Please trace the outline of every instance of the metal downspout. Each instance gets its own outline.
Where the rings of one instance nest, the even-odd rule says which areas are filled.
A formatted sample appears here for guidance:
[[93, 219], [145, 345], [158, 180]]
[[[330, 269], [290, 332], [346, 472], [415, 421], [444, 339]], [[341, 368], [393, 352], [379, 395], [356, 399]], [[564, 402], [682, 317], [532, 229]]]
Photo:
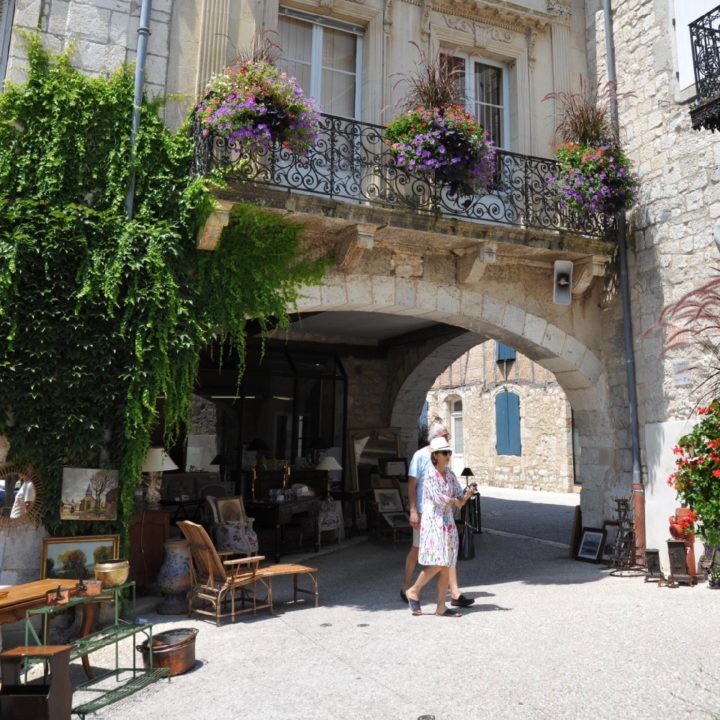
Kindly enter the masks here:
[[136, 172], [135, 167], [136, 154], [135, 149], [140, 122], [140, 114], [143, 96], [145, 70], [147, 53], [148, 38], [150, 34], [150, 20], [152, 0], [142, 0], [139, 20], [135, 75], [134, 96], [132, 116], [132, 125], [130, 143], [130, 166], [131, 170], [128, 187], [128, 191], [125, 202], [125, 206], [128, 219], [132, 219], [135, 191]]
[[[620, 212], [616, 214], [620, 281], [623, 315], [623, 329], [628, 407], [632, 457], [632, 490], [635, 537], [636, 561], [638, 565], [645, 565], [645, 546], [646, 542], [645, 523], [645, 492], [641, 474], [639, 431], [637, 404], [637, 393], [628, 268], [628, 257], [625, 212]], [[611, 90], [609, 106], [612, 129], [616, 141], [619, 141], [619, 125], [617, 96], [614, 92], [617, 88], [615, 52], [612, 17], [611, 0], [603, 0], [604, 25], [607, 54], [607, 75]]]

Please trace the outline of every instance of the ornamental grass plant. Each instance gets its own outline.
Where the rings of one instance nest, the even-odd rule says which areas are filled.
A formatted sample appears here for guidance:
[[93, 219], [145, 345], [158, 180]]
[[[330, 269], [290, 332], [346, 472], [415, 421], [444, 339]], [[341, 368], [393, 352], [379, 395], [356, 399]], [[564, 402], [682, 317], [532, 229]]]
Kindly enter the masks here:
[[396, 166], [414, 174], [447, 186], [451, 195], [468, 195], [485, 191], [494, 175], [496, 148], [485, 130], [465, 108], [462, 87], [462, 74], [460, 66], [450, 56], [438, 53], [431, 58], [413, 42], [420, 55], [415, 74], [400, 77], [397, 83], [405, 83], [408, 87], [403, 103], [405, 111], [388, 125], [385, 132], [385, 141], [389, 148]]

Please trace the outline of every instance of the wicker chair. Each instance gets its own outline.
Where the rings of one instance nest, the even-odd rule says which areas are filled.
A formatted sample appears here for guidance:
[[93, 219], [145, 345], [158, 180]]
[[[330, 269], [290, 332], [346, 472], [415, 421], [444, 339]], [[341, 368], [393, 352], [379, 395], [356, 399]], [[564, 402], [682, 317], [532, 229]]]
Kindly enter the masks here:
[[[229, 616], [233, 622], [237, 614], [268, 608], [272, 613], [272, 587], [271, 580], [263, 576], [259, 570], [259, 564], [265, 557], [258, 555], [246, 558], [224, 559], [231, 552], [218, 552], [204, 528], [200, 525], [189, 521], [179, 521], [178, 526], [190, 545], [192, 560], [192, 588], [189, 594], [189, 611], [215, 618], [217, 626], [222, 618]], [[259, 583], [267, 593], [264, 601], [258, 603], [256, 590]], [[239, 598], [242, 609], [236, 609], [236, 602]], [[246, 602], [251, 602], [251, 607], [245, 608]], [[228, 600], [230, 608], [228, 613], [227, 608]], [[213, 609], [207, 609], [208, 605]]]

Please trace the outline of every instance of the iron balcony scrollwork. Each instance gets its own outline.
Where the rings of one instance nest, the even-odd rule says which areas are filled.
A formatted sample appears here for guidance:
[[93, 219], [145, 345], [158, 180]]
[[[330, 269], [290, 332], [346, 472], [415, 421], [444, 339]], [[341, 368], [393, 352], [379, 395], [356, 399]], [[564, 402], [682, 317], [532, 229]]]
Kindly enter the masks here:
[[494, 178], [486, 193], [471, 195], [453, 195], [447, 186], [397, 167], [384, 138], [384, 127], [330, 115], [322, 115], [316, 141], [306, 155], [298, 155], [274, 143], [266, 151], [249, 153], [225, 138], [203, 132], [197, 120], [193, 127], [195, 146], [193, 174], [204, 176], [217, 169], [255, 183], [352, 202], [376, 205], [397, 209], [410, 209], [417, 213], [460, 218], [466, 221], [484, 222], [552, 230], [566, 230], [594, 237], [607, 237], [612, 224], [603, 216], [573, 213], [563, 207], [549, 185], [558, 170], [557, 161], [502, 151], [497, 151]]
[[720, 6], [689, 24], [697, 100], [691, 109], [691, 121], [694, 129], [706, 128], [712, 131], [720, 128]]

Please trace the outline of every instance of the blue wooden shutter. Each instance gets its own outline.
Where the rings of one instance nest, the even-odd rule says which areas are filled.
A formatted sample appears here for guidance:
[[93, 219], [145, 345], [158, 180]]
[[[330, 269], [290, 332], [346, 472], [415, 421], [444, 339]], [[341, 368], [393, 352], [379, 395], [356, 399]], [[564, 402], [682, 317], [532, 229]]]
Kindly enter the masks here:
[[496, 343], [496, 361], [501, 362], [516, 361], [516, 351], [512, 348], [506, 345], [501, 343]]
[[519, 396], [511, 392], [502, 392], [497, 394], [495, 399], [496, 421], [496, 434], [497, 438], [496, 449], [498, 455], [521, 455], [520, 428]]

